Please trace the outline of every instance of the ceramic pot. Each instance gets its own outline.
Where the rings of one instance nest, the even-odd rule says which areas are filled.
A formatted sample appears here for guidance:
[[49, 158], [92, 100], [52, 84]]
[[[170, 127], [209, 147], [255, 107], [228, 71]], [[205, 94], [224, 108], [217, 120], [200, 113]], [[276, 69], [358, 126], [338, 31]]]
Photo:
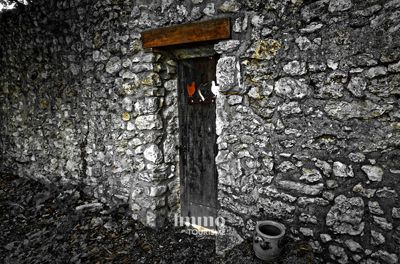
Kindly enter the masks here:
[[265, 220], [267, 221], [258, 221], [256, 225], [256, 232], [254, 236], [253, 243], [253, 248], [256, 255], [259, 259], [269, 261], [274, 260], [279, 257], [282, 249], [282, 240], [285, 234], [286, 229], [284, 225], [280, 223], [273, 221]]

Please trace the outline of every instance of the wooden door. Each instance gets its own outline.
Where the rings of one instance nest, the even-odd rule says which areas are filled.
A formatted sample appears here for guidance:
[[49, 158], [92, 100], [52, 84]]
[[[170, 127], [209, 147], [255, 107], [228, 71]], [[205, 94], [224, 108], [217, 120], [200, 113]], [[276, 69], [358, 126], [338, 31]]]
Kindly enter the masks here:
[[215, 157], [217, 152], [216, 141], [216, 112], [215, 97], [211, 90], [212, 81], [216, 81], [216, 65], [217, 59], [214, 57], [205, 57], [178, 61], [178, 95], [179, 115], [180, 149], [180, 170], [181, 192], [181, 202], [182, 216], [197, 217], [216, 217], [217, 201], [217, 173], [215, 163]]

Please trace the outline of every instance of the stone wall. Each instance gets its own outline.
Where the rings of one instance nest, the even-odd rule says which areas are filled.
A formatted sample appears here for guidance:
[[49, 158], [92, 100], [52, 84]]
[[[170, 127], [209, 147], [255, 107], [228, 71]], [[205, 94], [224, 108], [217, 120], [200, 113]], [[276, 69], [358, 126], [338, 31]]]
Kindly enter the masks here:
[[176, 83], [176, 62], [158, 54], [143, 51], [139, 33], [147, 27], [165, 25], [157, 20], [148, 24], [150, 18], [142, 10], [147, 8], [147, 4], [128, 1], [36, 1], [35, 4], [24, 9], [2, 13], [0, 34], [1, 48], [0, 83], [1, 91], [1, 171], [15, 173], [50, 183], [80, 185], [96, 197], [111, 204], [129, 202], [134, 217], [151, 226], [161, 225], [169, 212], [175, 212], [178, 208], [179, 197], [178, 193], [177, 158], [175, 147], [177, 138]]
[[217, 100], [217, 128], [219, 153], [216, 158], [219, 181], [219, 215], [228, 220], [224, 236], [217, 236], [217, 248], [220, 253], [252, 236], [256, 220], [273, 219], [286, 223], [288, 234], [295, 239], [308, 241], [321, 258], [337, 263], [397, 263], [400, 243], [400, 204], [399, 200], [400, 120], [400, 2], [371, 0], [274, 1], [248, 0], [241, 1], [173, 0], [151, 1], [45, 1], [24, 11], [4, 13], [0, 19], [1, 23], [10, 25], [0, 29], [1, 54], [0, 81], [1, 95], [1, 171], [17, 171], [21, 175], [51, 182], [81, 184], [96, 196], [108, 202], [129, 202], [134, 217], [151, 226], [161, 225], [168, 215], [179, 211], [179, 178], [177, 152], [176, 60], [169, 52], [142, 50], [139, 33], [146, 29], [224, 16], [232, 17], [233, 39], [217, 43], [213, 48], [221, 55], [217, 67], [217, 79], [221, 93]]

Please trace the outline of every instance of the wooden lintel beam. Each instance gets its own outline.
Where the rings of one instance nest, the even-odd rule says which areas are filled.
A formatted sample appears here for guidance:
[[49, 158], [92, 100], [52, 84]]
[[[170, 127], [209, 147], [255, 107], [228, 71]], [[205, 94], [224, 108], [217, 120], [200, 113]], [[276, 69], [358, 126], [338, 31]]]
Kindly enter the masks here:
[[193, 23], [160, 28], [148, 30], [141, 33], [141, 38], [143, 43], [143, 47], [146, 48], [162, 47], [176, 45], [193, 43], [229, 39], [231, 36], [230, 18], [221, 18], [213, 20], [197, 22]]

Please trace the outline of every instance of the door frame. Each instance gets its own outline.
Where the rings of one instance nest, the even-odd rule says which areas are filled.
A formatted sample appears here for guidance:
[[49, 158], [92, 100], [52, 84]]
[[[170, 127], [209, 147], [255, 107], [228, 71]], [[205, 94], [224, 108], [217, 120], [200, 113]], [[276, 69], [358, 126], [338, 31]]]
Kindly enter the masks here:
[[[185, 211], [189, 205], [189, 203], [185, 201], [186, 197], [184, 191], [185, 183], [182, 158], [182, 143], [181, 131], [180, 127], [181, 117], [181, 109], [179, 97], [179, 92], [181, 92], [181, 88], [179, 82], [181, 75], [179, 68], [179, 63], [184, 60], [188, 59], [192, 59], [208, 57], [215, 57], [215, 63], [217, 63], [220, 56], [214, 51], [213, 46], [198, 46], [198, 47], [175, 49], [172, 52], [175, 57], [175, 61], [178, 63], [177, 80], [178, 80], [177, 85], [178, 117], [179, 130], [178, 149], [179, 163], [180, 203], [180, 212], [181, 216], [186, 217]], [[212, 216], [215, 220], [218, 214], [219, 205], [218, 198], [218, 173], [217, 168], [215, 163], [215, 206], [214, 211]], [[216, 129], [214, 132], [216, 137], [214, 144], [214, 163], [216, 157], [218, 153], [217, 136]], [[216, 114], [216, 104], [215, 107], [215, 116]]]

